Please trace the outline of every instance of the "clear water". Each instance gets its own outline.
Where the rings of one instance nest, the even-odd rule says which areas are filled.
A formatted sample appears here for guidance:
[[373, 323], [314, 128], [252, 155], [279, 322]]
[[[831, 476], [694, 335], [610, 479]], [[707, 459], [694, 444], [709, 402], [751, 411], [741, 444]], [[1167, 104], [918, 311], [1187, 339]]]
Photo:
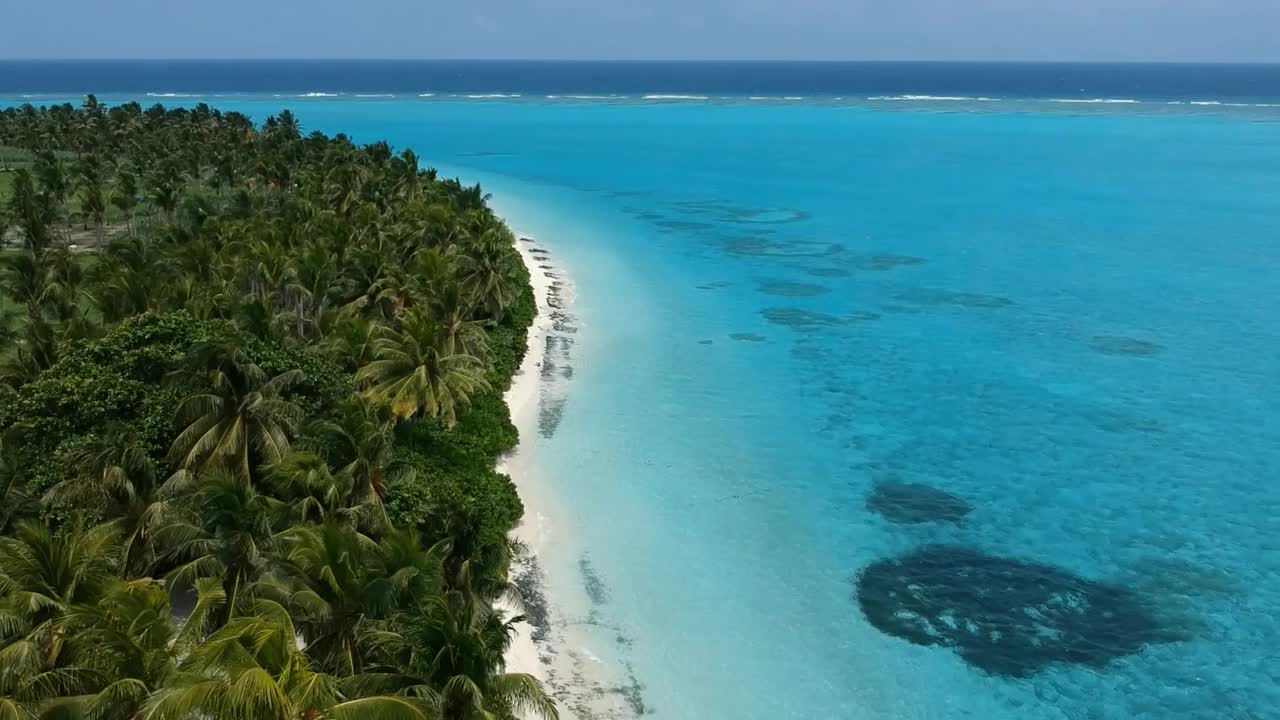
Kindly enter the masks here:
[[[577, 553], [587, 553], [608, 594], [599, 612], [634, 641], [624, 651], [655, 718], [1133, 719], [1274, 717], [1280, 704], [1280, 390], [1280, 296], [1274, 274], [1280, 255], [1280, 120], [1263, 112], [1065, 110], [1035, 103], [1002, 111], [982, 102], [869, 104], [502, 102], [340, 99], [292, 103], [306, 127], [412, 146], [428, 161], [481, 183], [517, 226], [539, 237], [573, 272], [581, 329], [573, 353], [573, 391], [540, 468], [564, 504]], [[913, 645], [870, 627], [855, 600], [853, 577], [871, 563], [937, 541], [1046, 564], [1139, 592], [1181, 640], [1157, 643], [1102, 667], [1056, 664], [1025, 679], [986, 675], [948, 649]], [[888, 477], [935, 486], [967, 501], [973, 509], [962, 523], [894, 524], [865, 506], [873, 484]], [[262, 118], [281, 100], [219, 102]]]

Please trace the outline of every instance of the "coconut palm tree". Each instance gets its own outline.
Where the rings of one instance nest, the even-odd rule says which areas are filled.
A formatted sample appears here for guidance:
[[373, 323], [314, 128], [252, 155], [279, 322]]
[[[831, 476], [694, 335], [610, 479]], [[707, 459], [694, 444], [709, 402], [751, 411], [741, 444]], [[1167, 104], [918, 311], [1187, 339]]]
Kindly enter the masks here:
[[289, 523], [329, 522], [376, 531], [388, 525], [385, 513], [376, 498], [355, 495], [352, 491], [352, 477], [346, 473], [333, 474], [324, 459], [308, 452], [292, 451], [279, 462], [264, 467], [262, 484], [273, 497], [287, 506]]
[[371, 620], [386, 616], [394, 609], [395, 591], [390, 579], [379, 575], [378, 546], [375, 541], [348, 526], [330, 522], [322, 525], [296, 527], [283, 534], [280, 564], [270, 580], [259, 587], [258, 592], [278, 596], [291, 613], [306, 643], [305, 652], [319, 667], [343, 676], [355, 674], [363, 668], [363, 660], [356, 642]]
[[173, 442], [169, 457], [186, 469], [196, 471], [218, 464], [229, 467], [246, 481], [258, 464], [279, 462], [287, 453], [301, 417], [301, 409], [283, 397], [283, 391], [303, 377], [300, 370], [290, 370], [269, 378], [263, 370], [237, 347], [205, 345], [192, 353], [208, 369], [206, 376], [210, 390], [188, 396], [180, 405], [177, 416], [186, 426]]
[[171, 587], [191, 587], [204, 578], [218, 578], [225, 598], [225, 612], [219, 614], [220, 620], [232, 616], [248, 601], [241, 595], [261, 574], [266, 565], [268, 552], [274, 543], [274, 521], [281, 517], [281, 507], [270, 498], [260, 494], [251, 486], [225, 468], [215, 467], [198, 477], [184, 471], [167, 480], [161, 491], [161, 497], [180, 505], [183, 512], [155, 530], [156, 543], [168, 550], [161, 558], [174, 566], [165, 577]]
[[471, 395], [489, 387], [483, 375], [485, 369], [482, 362], [474, 356], [453, 351], [444, 341], [440, 327], [427, 312], [412, 310], [405, 314], [398, 330], [388, 329], [375, 346], [375, 360], [361, 368], [356, 375], [356, 382], [366, 388], [366, 396], [375, 401], [389, 404], [392, 414], [401, 419], [410, 419], [420, 412], [428, 416], [442, 419], [449, 428], [455, 426], [458, 408], [469, 404]]
[[17, 520], [35, 511], [37, 506], [26, 490], [27, 479], [22, 471], [21, 462], [15, 451], [6, 448], [0, 437], [0, 534], [7, 534]]
[[329, 442], [339, 473], [350, 478], [351, 492], [349, 504], [369, 502], [381, 503], [389, 483], [411, 480], [415, 473], [412, 465], [393, 458], [393, 419], [386, 405], [377, 403], [357, 394], [338, 408], [334, 420], [321, 421], [314, 426], [313, 431]]
[[105, 243], [105, 215], [108, 204], [108, 198], [104, 186], [103, 168], [97, 154], [84, 155], [77, 164], [73, 182], [79, 193], [82, 209], [93, 220], [96, 242], [99, 247]]
[[430, 702], [439, 720], [493, 720], [515, 716], [535, 715], [546, 720], [557, 720], [559, 710], [537, 679], [529, 674], [504, 672], [504, 657], [521, 616], [507, 618], [482, 601], [465, 584], [457, 590], [428, 598], [413, 612], [406, 614], [394, 624], [400, 631], [384, 631], [373, 638], [379, 651], [386, 654], [388, 672], [369, 672], [354, 680], [368, 687], [395, 691]]
[[65, 622], [68, 612], [77, 605], [96, 602], [114, 576], [119, 544], [119, 530], [110, 524], [87, 527], [79, 520], [73, 520], [68, 527], [55, 531], [48, 526], [30, 521], [19, 521], [10, 536], [0, 538], [0, 668], [19, 667], [45, 672], [65, 670], [84, 681], [87, 674], [75, 669], [75, 648], [69, 649]]
[[10, 214], [14, 221], [22, 232], [24, 246], [36, 253], [42, 252], [52, 242], [52, 230], [57, 214], [57, 206], [48, 194], [37, 191], [34, 179], [29, 171], [24, 168], [15, 173], [10, 191], [9, 206]]
[[43, 501], [51, 507], [92, 508], [117, 524], [122, 534], [122, 559], [125, 572], [138, 576], [149, 569], [156, 559], [155, 551], [151, 544], [151, 535], [163, 521], [171, 506], [158, 497], [159, 485], [156, 466], [143, 442], [131, 429], [121, 429], [94, 440], [71, 455], [69, 464], [80, 470], [79, 474], [55, 484], [44, 496]]
[[333, 324], [323, 342], [324, 346], [337, 358], [354, 370], [374, 360], [377, 342], [383, 332], [383, 327], [378, 323], [350, 312], [344, 312]]
[[52, 278], [49, 265], [45, 260], [45, 254], [28, 249], [0, 255], [0, 278], [4, 278], [1, 287], [5, 295], [16, 304], [25, 308], [29, 318], [44, 317], [49, 304], [55, 297], [59, 291]]
[[341, 683], [332, 676], [313, 670], [307, 656], [297, 647], [295, 627], [288, 613], [277, 602], [257, 601], [251, 614], [235, 618], [190, 650], [173, 680], [149, 698], [143, 715], [150, 720], [189, 720], [193, 718], [216, 718], [224, 720], [434, 720], [426, 703], [410, 698], [381, 695], [353, 696], [344, 692]]
[[461, 279], [478, 304], [483, 307], [492, 321], [501, 321], [507, 308], [514, 302], [517, 293], [524, 283], [520, 273], [521, 267], [518, 260], [511, 251], [514, 241], [509, 231], [500, 226], [487, 228], [474, 240], [469, 252], [462, 255], [461, 268]]
[[447, 351], [451, 353], [461, 353], [484, 359], [488, 357], [487, 337], [480, 321], [472, 320], [473, 307], [459, 282], [450, 282], [437, 289], [429, 306], [431, 315], [439, 325], [442, 342]]
[[[161, 582], [147, 578], [133, 581], [118, 581], [110, 584], [96, 603], [75, 606], [68, 612], [66, 623], [81, 645], [94, 649], [86, 662], [108, 680], [94, 695], [82, 701], [88, 716], [108, 720], [129, 720], [137, 717], [148, 697], [162, 686], [176, 671], [176, 653], [186, 651], [173, 614], [168, 593]], [[184, 623], [194, 629], [203, 623], [209, 605], [197, 604], [197, 609]]]

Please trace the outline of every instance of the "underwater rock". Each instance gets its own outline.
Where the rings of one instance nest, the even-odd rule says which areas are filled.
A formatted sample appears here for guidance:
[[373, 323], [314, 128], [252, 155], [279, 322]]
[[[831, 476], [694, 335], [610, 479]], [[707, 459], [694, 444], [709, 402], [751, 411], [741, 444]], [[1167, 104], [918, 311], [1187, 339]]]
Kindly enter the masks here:
[[808, 257], [821, 257], [842, 253], [843, 247], [837, 244], [805, 241], [775, 241], [757, 237], [733, 239], [725, 244], [727, 253], [744, 256]]
[[897, 293], [896, 298], [904, 301], [922, 305], [954, 305], [973, 308], [1003, 308], [1013, 304], [1012, 300], [1004, 297], [973, 293], [958, 292], [945, 290], [918, 288]]
[[605, 584], [595, 569], [587, 555], [582, 555], [579, 560], [579, 569], [583, 582], [583, 587], [590, 601], [595, 605], [602, 605], [607, 603], [609, 594]]
[[792, 208], [760, 208], [740, 206], [721, 201], [685, 201], [673, 203], [671, 205], [686, 213], [714, 216], [718, 221], [745, 224], [784, 224], [798, 222], [808, 219], [809, 213], [804, 210]]
[[715, 224], [690, 221], [666, 219], [657, 219], [649, 221], [663, 231], [671, 233], [685, 233], [694, 234], [702, 232], [710, 232], [718, 229]]
[[853, 266], [860, 270], [882, 272], [905, 266], [920, 265], [927, 262], [924, 258], [898, 255], [866, 255], [853, 258], [852, 262]]
[[764, 308], [759, 313], [769, 322], [779, 325], [786, 326], [796, 330], [806, 331], [824, 327], [835, 327], [860, 322], [878, 320], [881, 316], [875, 313], [862, 311], [853, 312], [843, 316], [837, 316], [824, 313], [797, 308]]
[[961, 523], [973, 508], [961, 498], [929, 485], [892, 481], [881, 481], [876, 483], [865, 501], [867, 509], [880, 515], [892, 522], [901, 525], [940, 522]]
[[856, 579], [856, 598], [867, 620], [880, 631], [921, 645], [953, 648], [965, 662], [990, 674], [1009, 677], [1028, 677], [1055, 663], [1072, 663], [1101, 669], [1116, 658], [1138, 652], [1147, 644], [1169, 639], [1138, 596], [1125, 588], [1086, 579], [1049, 565], [988, 555], [978, 550], [962, 546], [930, 545], [896, 558], [878, 561], [865, 568]]
[[532, 628], [531, 638], [536, 642], [544, 642], [549, 638], [550, 624], [550, 613], [545, 591], [545, 577], [536, 556], [530, 554], [517, 557], [513, 563], [512, 582], [519, 592], [522, 603], [522, 613]]
[[1126, 356], [1143, 357], [1155, 355], [1163, 351], [1163, 346], [1155, 342], [1122, 336], [1095, 336], [1091, 342], [1091, 348], [1102, 354]]
[[567, 397], [548, 398], [544, 397], [540, 402], [538, 418], [538, 428], [539, 436], [545, 439], [549, 439], [553, 437], [562, 419], [564, 410], [567, 403]]
[[1100, 430], [1113, 433], [1159, 433], [1166, 431], [1166, 424], [1162, 420], [1140, 416], [1118, 411], [1101, 410], [1087, 414], [1089, 421]]
[[804, 283], [780, 282], [771, 282], [760, 285], [760, 291], [764, 294], [787, 297], [810, 297], [826, 294], [831, 291], [824, 286]]
[[552, 329], [558, 332], [572, 334], [576, 334], [578, 329], [574, 321], [574, 316], [565, 313], [560, 310], [554, 310], [548, 315], [552, 323]]
[[772, 323], [799, 329], [836, 326], [843, 324], [843, 320], [836, 316], [823, 313], [796, 308], [767, 308], [760, 311], [761, 315], [767, 320]]
[[767, 340], [767, 337], [752, 333], [732, 333], [728, 336], [734, 340], [748, 342], [762, 342]]

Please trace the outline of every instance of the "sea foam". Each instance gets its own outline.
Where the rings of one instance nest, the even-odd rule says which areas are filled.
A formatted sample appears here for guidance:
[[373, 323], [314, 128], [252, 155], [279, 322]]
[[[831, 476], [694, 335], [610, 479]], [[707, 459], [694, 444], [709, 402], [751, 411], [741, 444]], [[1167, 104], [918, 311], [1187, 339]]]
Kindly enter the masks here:
[[1051, 98], [1047, 102], [1074, 104], [1139, 104], [1141, 101], [1134, 99], [1093, 98], [1089, 99], [1057, 98]]
[[981, 96], [943, 96], [908, 94], [903, 95], [885, 96], [873, 96], [866, 99], [873, 101], [903, 101], [926, 102], [999, 102], [998, 98], [985, 97]]

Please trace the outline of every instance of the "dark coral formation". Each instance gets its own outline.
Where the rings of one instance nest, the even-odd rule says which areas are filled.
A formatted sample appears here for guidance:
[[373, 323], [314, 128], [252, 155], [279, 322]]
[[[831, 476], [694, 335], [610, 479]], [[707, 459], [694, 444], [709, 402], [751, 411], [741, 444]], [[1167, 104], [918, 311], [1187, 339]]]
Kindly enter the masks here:
[[822, 295], [831, 292], [828, 288], [820, 285], [804, 283], [784, 282], [769, 282], [761, 285], [759, 290], [764, 294], [787, 297], [809, 297]]
[[722, 222], [746, 224], [785, 224], [799, 222], [808, 219], [809, 213], [804, 210], [792, 208], [758, 208], [741, 206], [726, 202], [714, 201], [688, 201], [673, 203], [673, 206], [686, 213], [711, 216]]
[[803, 331], [842, 326], [860, 322], [877, 320], [881, 317], [876, 313], [861, 311], [853, 312], [843, 316], [839, 316], [798, 308], [764, 308], [759, 313], [767, 320], [772, 323]]
[[865, 501], [867, 509], [880, 515], [894, 523], [902, 525], [936, 522], [961, 523], [973, 508], [962, 499], [944, 491], [925, 484], [894, 481], [881, 481], [876, 483]]
[[952, 647], [967, 663], [990, 674], [1009, 677], [1028, 677], [1055, 663], [1073, 663], [1101, 669], [1113, 659], [1138, 652], [1147, 644], [1164, 641], [1168, 638], [1137, 595], [1124, 588], [1083, 578], [1049, 565], [988, 555], [973, 548], [932, 544], [896, 558], [878, 561], [867, 567], [856, 579], [856, 598], [867, 620], [880, 631], [925, 646]]
[[854, 267], [860, 270], [882, 272], [906, 266], [919, 265], [927, 262], [924, 258], [899, 255], [866, 255], [853, 258], [852, 263]]
[[772, 323], [798, 329], [808, 329], [818, 327], [831, 327], [843, 324], [844, 320], [838, 316], [797, 308], [766, 308], [761, 311], [761, 315], [767, 320]]
[[584, 555], [579, 559], [579, 568], [583, 581], [583, 587], [590, 601], [595, 605], [602, 605], [607, 603], [609, 594], [606, 586], [591, 562], [588, 556]]
[[898, 293], [896, 297], [900, 300], [922, 305], [953, 305], [971, 308], [1002, 308], [1014, 304], [1010, 299], [998, 296], [936, 289], [917, 288]]
[[567, 397], [544, 397], [540, 400], [538, 419], [538, 428], [539, 436], [545, 439], [553, 438], [562, 419], [564, 410], [567, 403]]
[[1123, 336], [1095, 336], [1091, 342], [1091, 348], [1102, 354], [1124, 356], [1145, 357], [1155, 355], [1163, 351], [1163, 346], [1152, 341]]
[[518, 558], [514, 564], [514, 571], [512, 575], [512, 581], [519, 593], [525, 618], [532, 628], [531, 638], [536, 642], [543, 642], [548, 639], [550, 630], [550, 615], [549, 608], [544, 590], [545, 578], [536, 556], [526, 555]]
[[725, 244], [726, 251], [731, 254], [745, 256], [809, 257], [820, 257], [834, 255], [843, 251], [843, 247], [837, 244], [806, 241], [776, 241], [758, 237], [733, 239]]

